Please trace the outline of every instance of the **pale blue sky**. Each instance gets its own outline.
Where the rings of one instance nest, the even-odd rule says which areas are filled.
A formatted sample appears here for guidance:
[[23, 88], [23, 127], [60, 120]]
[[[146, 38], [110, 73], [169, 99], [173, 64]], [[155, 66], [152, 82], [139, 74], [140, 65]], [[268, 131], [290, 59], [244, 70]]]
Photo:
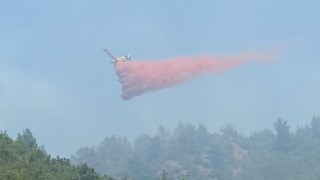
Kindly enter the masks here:
[[[126, 135], [131, 140], [141, 133], [153, 134], [160, 124], [171, 130], [180, 122], [188, 121], [196, 125], [203, 122], [214, 133], [227, 123], [231, 123], [240, 131], [246, 133], [265, 128], [271, 128], [274, 121], [279, 117], [285, 118], [293, 128], [308, 123], [313, 115], [319, 115], [320, 99], [320, 51], [320, 1], [300, 1], [278, 0], [262, 1], [252, 0], [214, 1], [210, 0], [196, 1], [147, 1], [106, 1], [50, 1], [30, 0], [21, 2], [15, 1], [0, 1], [0, 129], [5, 130], [14, 137], [25, 128], [30, 128], [40, 144], [44, 144], [48, 152], [54, 155], [68, 156], [80, 147], [87, 145], [97, 145], [104, 137], [112, 135]], [[224, 74], [214, 74], [201, 76], [182, 85], [137, 97], [129, 101], [124, 101], [120, 98], [121, 88], [109, 59], [103, 52], [102, 48], [109, 48], [116, 56], [132, 52], [134, 60], [160, 59], [181, 56], [193, 56], [201, 54], [235, 54], [245, 51], [267, 51], [275, 49], [282, 49], [274, 63], [269, 65], [253, 64], [234, 69]]]

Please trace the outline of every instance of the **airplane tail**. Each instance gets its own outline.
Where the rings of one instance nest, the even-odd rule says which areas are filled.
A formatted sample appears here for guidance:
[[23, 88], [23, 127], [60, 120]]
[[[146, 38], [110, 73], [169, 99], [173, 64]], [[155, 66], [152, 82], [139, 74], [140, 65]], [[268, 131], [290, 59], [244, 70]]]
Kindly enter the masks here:
[[128, 54], [127, 57], [128, 60], [131, 60], [131, 55], [133, 54]]

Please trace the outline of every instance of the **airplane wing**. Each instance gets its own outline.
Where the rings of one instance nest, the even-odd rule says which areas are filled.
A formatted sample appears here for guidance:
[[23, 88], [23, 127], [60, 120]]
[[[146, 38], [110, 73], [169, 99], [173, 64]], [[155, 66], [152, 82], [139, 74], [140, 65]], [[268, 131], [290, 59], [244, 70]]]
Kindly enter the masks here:
[[117, 61], [117, 60], [107, 49], [103, 49], [103, 51], [105, 51], [116, 63]]

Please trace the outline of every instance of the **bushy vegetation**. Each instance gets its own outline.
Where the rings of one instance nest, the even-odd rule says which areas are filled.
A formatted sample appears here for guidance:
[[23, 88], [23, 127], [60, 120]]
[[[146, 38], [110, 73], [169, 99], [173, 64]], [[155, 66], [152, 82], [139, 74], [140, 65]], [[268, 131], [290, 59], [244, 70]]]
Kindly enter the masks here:
[[102, 179], [107, 180], [112, 180], [113, 178], [106, 176], [101, 176], [96, 173], [94, 169], [88, 167], [87, 165], [83, 164], [76, 166], [71, 165], [70, 160], [66, 158], [53, 158], [48, 155], [45, 151], [43, 147], [39, 147], [37, 143], [30, 130], [26, 129], [22, 134], [19, 134], [16, 140], [11, 139], [5, 132], [0, 132], [0, 180], [98, 180]]
[[172, 179], [223, 180], [281, 180], [285, 179], [296, 180], [306, 179], [315, 180], [320, 179], [320, 118], [314, 117], [309, 125], [303, 127], [299, 127], [294, 131], [290, 130], [290, 127], [286, 121], [279, 119], [274, 123], [274, 129], [258, 131], [246, 136], [238, 132], [230, 125], [223, 127], [219, 133], [210, 133], [204, 125], [195, 126], [188, 123], [184, 124], [180, 123], [172, 133], [167, 132], [163, 127], [159, 127], [157, 135], [153, 136], [146, 135], [142, 135], [136, 139], [133, 143], [128, 142], [125, 137], [116, 137], [114, 136], [105, 138], [98, 147], [86, 147], [79, 149], [75, 155], [71, 157], [72, 162], [76, 164], [87, 163], [90, 167], [95, 168], [98, 172], [112, 175], [118, 179], [132, 179], [136, 180], [145, 179], [151, 180], [154, 179], [163, 180]]

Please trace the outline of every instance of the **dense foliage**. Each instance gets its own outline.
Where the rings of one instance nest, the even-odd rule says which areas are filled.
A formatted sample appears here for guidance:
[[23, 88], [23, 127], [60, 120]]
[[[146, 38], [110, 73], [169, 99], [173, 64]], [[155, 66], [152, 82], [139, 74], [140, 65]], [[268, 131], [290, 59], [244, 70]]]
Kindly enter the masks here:
[[51, 158], [45, 151], [43, 147], [38, 147], [36, 140], [29, 129], [27, 129], [21, 134], [19, 134], [16, 140], [11, 139], [5, 132], [0, 132], [0, 180], [69, 180], [112, 180], [112, 177], [103, 176], [103, 177], [98, 174], [91, 168], [84, 164], [77, 166], [71, 165], [70, 160], [65, 158]]
[[146, 135], [142, 135], [135, 140], [133, 144], [129, 143], [126, 138], [116, 137], [106, 137], [98, 147], [87, 147], [79, 149], [75, 155], [71, 157], [72, 162], [77, 164], [84, 163], [101, 173], [110, 174], [119, 179], [132, 179], [136, 180], [145, 179], [156, 179], [160, 180], [171, 179], [188, 179], [206, 180], [210, 179], [215, 180], [281, 180], [286, 179], [297, 180], [306, 179], [315, 180], [320, 179], [320, 118], [314, 117], [310, 125], [302, 127], [298, 127], [295, 131], [291, 131], [287, 122], [279, 118], [274, 124], [274, 131], [270, 130], [264, 130], [255, 132], [248, 136], [245, 136], [238, 132], [230, 124], [221, 129], [219, 133], [209, 133], [204, 125], [200, 125], [196, 127], [188, 123], [184, 124], [180, 123], [170, 135], [163, 127], [159, 127], [157, 135], [153, 136]]

